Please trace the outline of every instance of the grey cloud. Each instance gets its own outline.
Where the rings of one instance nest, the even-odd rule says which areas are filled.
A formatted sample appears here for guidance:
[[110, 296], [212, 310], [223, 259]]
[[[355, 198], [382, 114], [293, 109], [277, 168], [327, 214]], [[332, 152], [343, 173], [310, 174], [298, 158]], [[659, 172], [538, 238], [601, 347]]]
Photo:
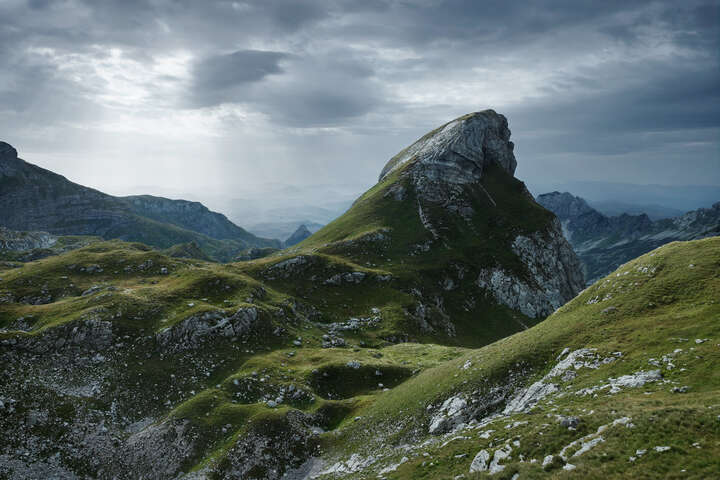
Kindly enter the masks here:
[[257, 94], [254, 101], [258, 109], [282, 124], [293, 126], [334, 126], [345, 125], [348, 120], [364, 115], [388, 101], [384, 94], [382, 83], [375, 78], [373, 68], [361, 59], [353, 59], [347, 51], [339, 50], [320, 56], [293, 57], [287, 63], [287, 76], [273, 83], [269, 82]]
[[282, 125], [297, 127], [342, 126], [352, 119], [368, 113], [389, 100], [383, 96], [383, 87], [376, 77], [372, 66], [362, 58], [353, 58], [352, 53], [346, 50], [335, 50], [322, 54], [291, 55], [280, 52], [242, 51], [227, 55], [214, 56], [195, 64], [190, 102], [193, 107], [233, 103], [248, 105]]
[[247, 84], [259, 81], [272, 74], [278, 74], [282, 72], [279, 62], [288, 55], [281, 52], [250, 50], [243, 50], [228, 54], [211, 56], [196, 63], [193, 68], [193, 83], [192, 88], [193, 104], [200, 106], [209, 106], [229, 102], [241, 102], [249, 99], [243, 97], [242, 87]]
[[[327, 181], [339, 180], [350, 171], [353, 176], [372, 179], [386, 159], [429, 129], [467, 111], [491, 107], [508, 115], [518, 147], [521, 173], [539, 178], [571, 172], [576, 176], [607, 174], [598, 157], [614, 165], [637, 158], [627, 175], [674, 181], [661, 171], [684, 156], [687, 163], [709, 169], [717, 161], [720, 102], [720, 25], [717, 0], [602, 1], [576, 0], [514, 2], [465, 0], [279, 1], [109, 0], [0, 2], [0, 131], [19, 134], [25, 151], [44, 141], [46, 150], [82, 155], [82, 142], [94, 140], [103, 145], [109, 137], [130, 154], [165, 139], [94, 131], [116, 117], [116, 112], [94, 102], [94, 97], [103, 93], [108, 79], [90, 73], [79, 83], [72, 72], [28, 51], [43, 48], [104, 62], [111, 48], [118, 48], [150, 73], [158, 57], [181, 52], [193, 58], [190, 81], [169, 74], [137, 81], [151, 97], [138, 106], [124, 104], [122, 115], [144, 119], [146, 102], [162, 116], [180, 112], [183, 119], [200, 117], [222, 123], [212, 141], [223, 146], [215, 163], [228, 171], [227, 178], [235, 182], [235, 168], [252, 180], [252, 165], [261, 157], [269, 173], [292, 171], [300, 177], [317, 164]], [[510, 79], [491, 106], [474, 84], [495, 77]], [[250, 125], [230, 107], [213, 117], [216, 105], [233, 104], [252, 118]], [[511, 89], [515, 81], [533, 83], [528, 99]], [[178, 150], [178, 164], [193, 165], [193, 160]], [[716, 178], [698, 173], [698, 179]]]

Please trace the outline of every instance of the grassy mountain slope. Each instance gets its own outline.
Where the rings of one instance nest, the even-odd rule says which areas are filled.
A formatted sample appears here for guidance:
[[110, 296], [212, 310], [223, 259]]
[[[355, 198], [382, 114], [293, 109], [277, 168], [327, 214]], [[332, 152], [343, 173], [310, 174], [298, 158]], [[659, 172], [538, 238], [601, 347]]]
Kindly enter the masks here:
[[[267, 445], [280, 470], [301, 466], [309, 456], [317, 458], [304, 466], [322, 478], [375, 478], [386, 468], [383, 478], [483, 478], [488, 472], [469, 473], [471, 460], [484, 448], [492, 458], [498, 448], [511, 447], [510, 458], [498, 462], [506, 468], [491, 478], [568, 478], [581, 475], [588, 478], [708, 478], [717, 469], [720, 450], [719, 349], [720, 237], [694, 242], [670, 244], [629, 263], [591, 287], [545, 321], [532, 328], [479, 349], [412, 343], [393, 345], [379, 340], [387, 314], [381, 310], [379, 327], [344, 331], [347, 348], [321, 348], [331, 330], [294, 296], [253, 278], [252, 262], [226, 265], [166, 257], [139, 244], [104, 242], [0, 272], [0, 355], [3, 360], [0, 428], [9, 433], [0, 444], [0, 478], [24, 478], [16, 472], [64, 471], [104, 478], [109, 471], [130, 477], [167, 467], [226, 478], [274, 478], [249, 445]], [[229, 337], [211, 331], [192, 339], [182, 335], [188, 319], [222, 311], [225, 317], [256, 308], [259, 320], [246, 332]], [[544, 378], [571, 351], [594, 349], [577, 358], [576, 376], [565, 373], [543, 380], [558, 387], [530, 410], [498, 415], [525, 387]], [[606, 387], [582, 396], [578, 391], [600, 387], [637, 372], [659, 370], [661, 377], [640, 387]], [[574, 457], [577, 445], [565, 451], [566, 461], [558, 456], [565, 446], [598, 430], [608, 424], [587, 452]], [[454, 415], [442, 415], [442, 404], [454, 396], [467, 404]], [[34, 467], [55, 470], [31, 470], [17, 463], [17, 451], [30, 453]], [[578, 417], [575, 431], [561, 425], [558, 417]], [[441, 417], [446, 426], [430, 435], [429, 424]], [[94, 340], [77, 338], [93, 324]], [[104, 344], [103, 322], [107, 322], [113, 338]], [[632, 427], [615, 422], [629, 416]], [[544, 468], [541, 463], [549, 454], [555, 457]], [[362, 303], [362, 298], [346, 297], [346, 301]], [[175, 428], [174, 441], [163, 440]], [[564, 471], [565, 462], [577, 467]]]
[[[669, 244], [626, 264], [592, 286], [539, 325], [424, 372], [387, 393], [361, 413], [362, 421], [348, 423], [341, 433], [327, 437], [328, 456], [340, 466], [335, 473], [318, 478], [373, 478], [384, 468], [398, 467], [379, 476], [389, 478], [516, 478], [712, 478], [720, 468], [720, 377], [718, 373], [720, 328], [720, 237], [704, 240]], [[430, 435], [429, 426], [447, 398], [459, 398], [468, 403], [456, 419], [460, 426], [450, 433]], [[522, 397], [523, 389], [537, 380], [557, 387], [530, 409], [503, 413], [512, 398]], [[486, 470], [470, 473], [470, 465], [478, 453], [485, 449], [491, 462], [500, 448], [511, 453], [497, 464], [503, 468], [493, 476]], [[564, 358], [581, 349], [587, 349], [574, 365], [556, 376], [549, 375]], [[658, 378], [641, 386], [637, 372], [654, 372]], [[351, 465], [366, 465], [353, 473], [347, 462], [351, 454], [359, 455]], [[576, 417], [577, 424], [573, 429], [561, 424], [562, 418]]]
[[[446, 337], [440, 341], [480, 346], [538, 321], [503, 306], [484, 295], [472, 281], [482, 268], [500, 264], [522, 276], [529, 274], [510, 249], [514, 237], [543, 229], [553, 220], [552, 215], [523, 194], [524, 185], [499, 167], [490, 167], [482, 180], [482, 187], [503, 207], [494, 209], [486, 195], [468, 188], [475, 214], [470, 222], [436, 208], [435, 214], [444, 219], [443, 234], [448, 240], [436, 242], [420, 220], [414, 188], [403, 174], [403, 169], [397, 170], [360, 197], [346, 213], [288, 252], [295, 256], [307, 256], [334, 265], [338, 271], [362, 271], [379, 276], [390, 276], [393, 280], [373, 290], [363, 291], [362, 285], [355, 289], [356, 302], [343, 296], [339, 299], [343, 304], [385, 306], [399, 317], [398, 332], [424, 332], [418, 325], [408, 325], [403, 311], [414, 311], [418, 302], [430, 305], [429, 324], [425, 330], [437, 339]], [[334, 288], [313, 282], [304, 289], [294, 277], [285, 287], [297, 295], [304, 295], [322, 311], [323, 297], [328, 304]], [[447, 335], [445, 317], [452, 317], [454, 333]], [[398, 201], [392, 194], [401, 187], [405, 197]], [[313, 275], [304, 274], [305, 280]]]

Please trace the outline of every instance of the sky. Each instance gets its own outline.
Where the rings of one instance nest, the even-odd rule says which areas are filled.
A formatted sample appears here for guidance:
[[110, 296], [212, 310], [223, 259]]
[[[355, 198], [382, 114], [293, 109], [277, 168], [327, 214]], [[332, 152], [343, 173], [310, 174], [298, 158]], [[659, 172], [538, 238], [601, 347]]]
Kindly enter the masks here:
[[14, 145], [24, 159], [63, 174], [71, 180], [115, 194], [157, 193], [203, 199], [218, 196], [241, 198], [290, 185], [309, 192], [316, 185], [331, 186], [346, 196], [371, 186], [390, 157], [429, 130], [465, 113], [490, 108], [508, 116], [518, 164], [516, 176], [534, 186], [584, 180], [667, 185], [720, 185], [720, 0], [621, 1], [341, 0], [337, 1], [45, 0], [0, 0], [0, 139]]

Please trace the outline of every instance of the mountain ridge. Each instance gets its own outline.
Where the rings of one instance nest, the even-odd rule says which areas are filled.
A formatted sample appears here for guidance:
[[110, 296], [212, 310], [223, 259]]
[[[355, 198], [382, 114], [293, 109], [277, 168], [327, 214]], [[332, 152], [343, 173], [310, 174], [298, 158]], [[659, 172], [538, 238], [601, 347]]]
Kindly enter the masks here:
[[258, 238], [232, 223], [223, 215], [210, 211], [199, 203], [148, 196], [114, 197], [94, 189], [71, 182], [62, 176], [18, 158], [16, 149], [4, 142], [0, 142], [0, 216], [3, 226], [14, 230], [31, 231], [44, 231], [59, 235], [91, 235], [142, 242], [162, 248], [167, 248], [175, 244], [195, 241], [211, 255], [220, 259], [228, 260], [234, 257], [233, 253], [249, 246], [280, 246], [278, 241]]
[[555, 192], [538, 195], [537, 201], [556, 214], [561, 222], [564, 233], [583, 263], [586, 276], [586, 283], [592, 283], [627, 261], [671, 241], [699, 239], [719, 234], [720, 230], [720, 201], [711, 207], [694, 210], [677, 217], [652, 221], [647, 214], [632, 215], [606, 216], [593, 208], [583, 199], [566, 192]]

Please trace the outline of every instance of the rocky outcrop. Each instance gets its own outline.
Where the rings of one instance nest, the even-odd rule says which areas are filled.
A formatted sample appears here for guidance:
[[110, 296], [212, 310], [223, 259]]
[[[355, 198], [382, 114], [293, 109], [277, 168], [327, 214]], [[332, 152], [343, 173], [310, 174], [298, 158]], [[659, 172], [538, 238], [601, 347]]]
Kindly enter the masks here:
[[482, 270], [477, 279], [477, 285], [489, 291], [498, 302], [519, 311], [532, 318], [545, 317], [574, 297], [583, 287], [583, 278], [579, 261], [568, 244], [564, 239], [560, 230], [559, 222], [554, 221], [552, 227], [547, 232], [534, 234], [530, 236], [517, 236], [512, 246], [513, 251], [527, 268], [529, 275], [523, 276], [511, 273], [499, 268]]
[[159, 345], [166, 351], [179, 351], [196, 348], [205, 342], [221, 338], [229, 339], [242, 337], [250, 333], [259, 326], [259, 311], [254, 307], [241, 307], [233, 315], [228, 316], [222, 311], [212, 311], [194, 315], [173, 326], [158, 333], [156, 339]]
[[175, 419], [169, 419], [155, 425], [151, 425], [128, 438], [123, 446], [123, 455], [114, 457], [118, 471], [125, 471], [126, 475], [121, 478], [140, 478], [148, 473], [153, 471], [153, 478], [162, 479], [169, 479], [176, 478], [189, 457], [197, 454], [198, 446], [189, 430], [189, 422]]
[[[485, 110], [460, 117], [429, 133], [391, 159], [382, 170], [379, 178], [380, 182], [396, 170], [402, 169], [405, 176], [409, 177], [417, 196], [417, 210], [424, 226], [436, 240], [441, 236], [443, 221], [428, 213], [429, 205], [442, 205], [444, 209], [469, 219], [473, 212], [470, 201], [465, 194], [465, 187], [470, 186], [483, 192], [492, 204], [496, 203], [480, 183], [484, 172], [488, 167], [498, 165], [510, 175], [514, 175], [517, 164], [513, 151], [515, 145], [509, 140], [510, 132], [506, 117], [491, 110]], [[390, 194], [396, 198], [404, 198], [404, 189], [396, 189]]]
[[483, 168], [493, 162], [497, 163], [510, 174], [514, 175], [517, 163], [513, 153], [514, 144], [509, 141], [510, 135], [507, 119], [502, 115], [490, 110], [472, 113], [454, 120], [429, 133], [391, 159], [382, 170], [379, 179], [381, 181], [392, 172], [408, 162], [413, 161], [413, 170], [418, 173], [414, 176], [418, 181], [431, 182], [438, 180], [444, 183], [452, 183], [463, 184], [477, 181], [482, 176]]
[[113, 338], [112, 323], [98, 318], [87, 318], [79, 322], [72, 322], [34, 334], [21, 335], [2, 340], [0, 340], [0, 345], [7, 345], [18, 349], [25, 350], [35, 353], [53, 353], [71, 350], [77, 350], [87, 352], [93, 352], [102, 350], [112, 345]]
[[270, 418], [254, 425], [232, 448], [224, 461], [214, 473], [216, 478], [227, 480], [280, 480], [287, 470], [298, 467], [318, 451], [319, 443], [317, 434], [313, 431], [311, 418], [300, 411], [291, 411], [278, 420]]
[[20, 232], [0, 227], [0, 250], [25, 251], [44, 248], [49, 248], [57, 242], [57, 238], [46, 232]]
[[624, 214], [611, 217], [605, 216], [588, 205], [585, 200], [569, 193], [553, 192], [537, 196], [537, 202], [557, 215], [562, 224], [563, 232], [582, 262], [586, 283], [590, 284], [606, 275], [627, 261], [672, 241], [700, 239], [720, 234], [720, 202], [715, 204], [710, 208], [694, 210], [676, 218], [653, 221], [645, 214], [637, 215]]

